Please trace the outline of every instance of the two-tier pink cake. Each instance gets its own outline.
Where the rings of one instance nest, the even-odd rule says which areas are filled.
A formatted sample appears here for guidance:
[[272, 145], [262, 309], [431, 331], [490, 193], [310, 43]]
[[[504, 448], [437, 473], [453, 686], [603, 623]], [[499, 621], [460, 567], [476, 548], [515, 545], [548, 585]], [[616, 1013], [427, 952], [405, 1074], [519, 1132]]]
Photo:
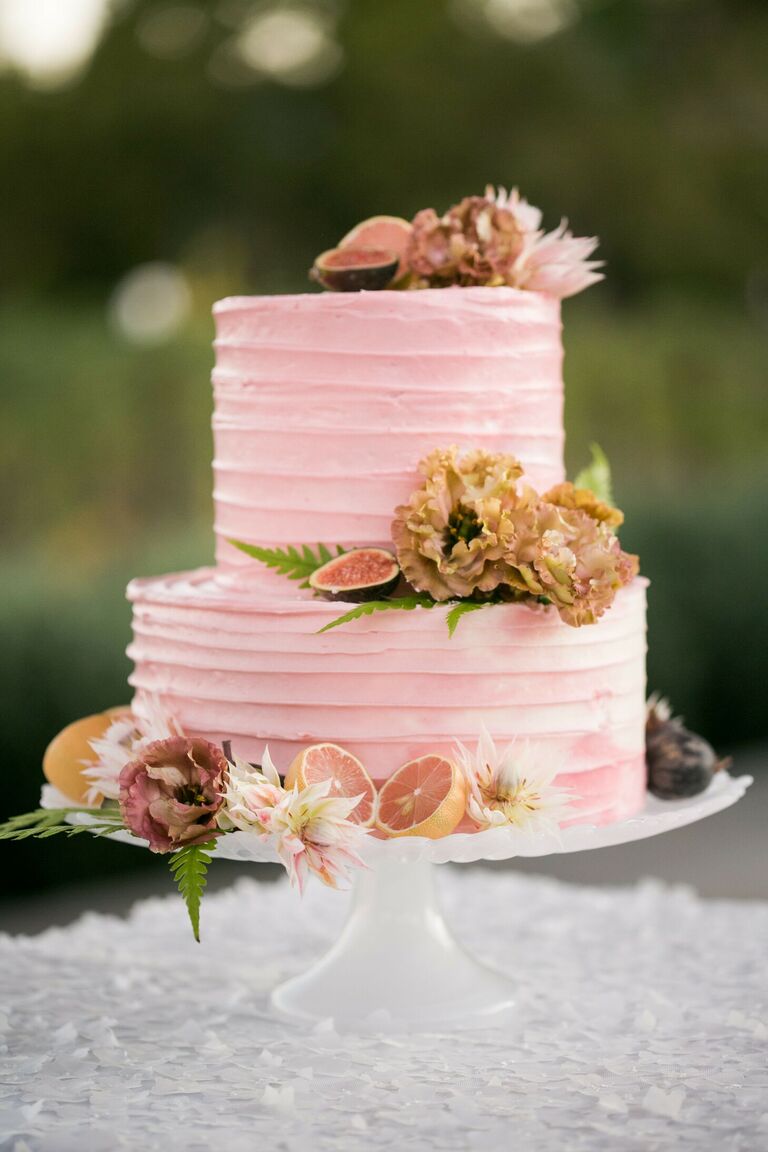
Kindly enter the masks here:
[[276, 762], [286, 763], [306, 744], [332, 740], [357, 755], [376, 782], [385, 779], [408, 760], [431, 751], [449, 755], [457, 740], [473, 745], [483, 724], [497, 741], [525, 739], [557, 756], [564, 768], [557, 782], [570, 786], [583, 818], [602, 823], [626, 817], [641, 808], [645, 793], [645, 580], [635, 578], [594, 626], [571, 628], [554, 611], [507, 603], [469, 615], [449, 639], [443, 607], [383, 613], [317, 634], [341, 609], [252, 562], [228, 541], [233, 538], [264, 546], [315, 544], [391, 547], [392, 512], [418, 485], [417, 462], [439, 445], [515, 454], [525, 467], [526, 479], [540, 491], [563, 481], [563, 400], [560, 301], [540, 292], [507, 287], [453, 287], [228, 299], [216, 305], [214, 493], [217, 567], [131, 583], [128, 594], [134, 606], [133, 677], [139, 712], [144, 691], [159, 695], [188, 733], [231, 742], [235, 753], [257, 763], [267, 743]]

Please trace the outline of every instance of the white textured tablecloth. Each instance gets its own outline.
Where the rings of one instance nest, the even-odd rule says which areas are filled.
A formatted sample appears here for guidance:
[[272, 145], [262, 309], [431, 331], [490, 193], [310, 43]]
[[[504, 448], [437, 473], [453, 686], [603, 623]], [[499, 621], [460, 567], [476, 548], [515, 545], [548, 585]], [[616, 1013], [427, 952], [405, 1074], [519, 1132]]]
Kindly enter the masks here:
[[143, 1152], [371, 1149], [603, 1150], [684, 1149], [755, 1152], [768, 1148], [767, 1002], [768, 904], [699, 901], [690, 891], [645, 883], [633, 889], [595, 890], [474, 868], [442, 869], [440, 878], [447, 918], [476, 954], [519, 978], [521, 1008], [513, 1024], [440, 1035], [337, 1034], [330, 1021], [311, 1027], [271, 1017], [266, 993], [277, 980], [306, 966], [332, 939], [344, 918], [346, 898], [314, 886], [301, 901], [284, 886], [245, 881], [204, 901], [203, 944], [194, 944], [178, 898], [141, 903], [127, 922], [94, 915], [32, 939], [0, 937], [0, 1149], [92, 1152], [134, 1148]]

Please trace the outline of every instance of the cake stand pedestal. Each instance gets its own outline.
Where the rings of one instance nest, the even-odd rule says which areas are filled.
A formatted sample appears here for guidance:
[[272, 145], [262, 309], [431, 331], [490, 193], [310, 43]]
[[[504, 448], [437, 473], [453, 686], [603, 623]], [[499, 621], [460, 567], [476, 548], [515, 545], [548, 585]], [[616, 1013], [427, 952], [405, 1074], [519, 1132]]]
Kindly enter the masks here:
[[473, 1019], [505, 1011], [514, 1004], [514, 986], [510, 980], [477, 962], [452, 937], [437, 903], [434, 880], [434, 865], [425, 859], [395, 858], [381, 860], [356, 877], [350, 914], [342, 934], [330, 951], [306, 972], [275, 988], [271, 1002], [278, 1011], [306, 1019], [329, 1018], [341, 1025], [385, 1023], [390, 1020], [421, 1026], [439, 1026], [457, 1019]]
[[[587, 850], [639, 840], [698, 821], [737, 802], [752, 782], [751, 777], [732, 778], [723, 773], [700, 795], [689, 800], [661, 801], [649, 795], [643, 810], [631, 818], [602, 827], [580, 824], [563, 830], [559, 839], [527, 835], [514, 828], [500, 828], [478, 833], [457, 834], [435, 841], [413, 838], [367, 841], [364, 855], [369, 868], [356, 875], [349, 916], [341, 935], [329, 952], [304, 973], [278, 986], [272, 993], [272, 1005], [280, 1013], [307, 1020], [333, 1019], [336, 1028], [374, 1028], [393, 1024], [412, 1029], [433, 1029], [502, 1018], [515, 1006], [514, 981], [477, 961], [454, 940], [438, 906], [434, 882], [434, 864], [449, 862], [461, 863]], [[225, 852], [243, 858], [229, 836], [221, 845]]]
[[[558, 837], [534, 835], [510, 826], [472, 833], [456, 833], [438, 840], [410, 837], [384, 840], [366, 836], [361, 853], [367, 866], [356, 874], [349, 918], [336, 944], [306, 972], [278, 986], [271, 995], [275, 1011], [298, 1019], [322, 1021], [331, 1018], [337, 1028], [364, 1029], [388, 1027], [429, 1030], [499, 1018], [515, 1006], [515, 986], [509, 978], [488, 968], [465, 951], [452, 937], [436, 901], [433, 872], [435, 864], [531, 857], [588, 850], [631, 842], [691, 824], [737, 803], [753, 780], [748, 776], [733, 778], [721, 771], [703, 794], [690, 799], [662, 801], [649, 795], [641, 812], [627, 819], [603, 826], [579, 824], [562, 829]], [[277, 861], [274, 850], [252, 835], [236, 831], [218, 840], [216, 857], [253, 862]], [[43, 806], [61, 807], [63, 798], [47, 785], [43, 792]], [[138, 845], [143, 843], [122, 830], [111, 837]]]

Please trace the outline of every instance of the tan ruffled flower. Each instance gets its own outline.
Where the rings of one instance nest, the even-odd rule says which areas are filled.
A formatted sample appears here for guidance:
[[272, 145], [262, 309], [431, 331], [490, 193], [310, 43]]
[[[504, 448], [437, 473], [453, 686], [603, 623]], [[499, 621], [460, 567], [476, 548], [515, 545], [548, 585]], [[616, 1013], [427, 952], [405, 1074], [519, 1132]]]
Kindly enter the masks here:
[[439, 218], [433, 209], [422, 210], [414, 217], [407, 260], [414, 277], [411, 287], [441, 287], [451, 284], [497, 286], [513, 283], [512, 269], [524, 250], [526, 234], [523, 224], [511, 206], [498, 201], [493, 190], [489, 188], [484, 196], [466, 197]]
[[589, 489], [576, 487], [570, 482], [563, 482], [542, 495], [542, 502], [553, 504], [566, 509], [579, 509], [587, 513], [592, 519], [605, 524], [608, 528], [615, 529], [621, 526], [624, 521], [624, 515], [622, 511], [601, 500]]
[[458, 460], [456, 447], [431, 453], [419, 466], [426, 479], [423, 487], [414, 492], [408, 504], [398, 507], [392, 527], [392, 535], [401, 569], [413, 587], [440, 600], [491, 592], [507, 582], [512, 573], [505, 560], [513, 530], [510, 513], [536, 498], [529, 488], [518, 492], [516, 482], [523, 473], [519, 462], [512, 456], [475, 451]]
[[543, 502], [535, 508], [513, 516], [515, 534], [505, 559], [514, 572], [511, 582], [515, 588], [532, 596], [546, 598], [556, 607], [562, 619], [572, 626], [594, 623], [612, 603], [618, 590], [632, 580], [638, 571], [638, 558], [625, 553], [610, 528], [581, 509], [571, 509]]

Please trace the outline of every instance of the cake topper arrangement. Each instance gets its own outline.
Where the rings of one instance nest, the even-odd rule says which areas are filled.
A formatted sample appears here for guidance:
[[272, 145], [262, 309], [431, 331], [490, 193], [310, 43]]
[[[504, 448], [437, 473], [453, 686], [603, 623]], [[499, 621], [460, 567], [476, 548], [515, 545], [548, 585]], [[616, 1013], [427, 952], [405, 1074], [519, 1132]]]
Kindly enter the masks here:
[[365, 290], [464, 287], [509, 287], [541, 293], [560, 299], [574, 295], [602, 279], [601, 262], [592, 260], [598, 239], [573, 237], [564, 220], [555, 230], [546, 233], [541, 227], [542, 213], [521, 197], [518, 191], [488, 186], [482, 196], [467, 196], [440, 216], [431, 208], [418, 211], [411, 222], [395, 216], [376, 216], [356, 226], [336, 247], [318, 255], [309, 276], [327, 290], [344, 292]]
[[539, 610], [553, 608], [567, 625], [577, 627], [595, 623], [612, 604], [618, 590], [632, 581], [639, 571], [638, 558], [622, 550], [617, 534], [624, 516], [611, 502], [610, 467], [603, 451], [594, 444], [592, 464], [572, 482], [562, 482], [541, 495], [520, 482], [524, 471], [515, 456], [476, 451], [461, 456], [456, 447], [434, 450], [418, 465], [423, 479], [406, 504], [395, 509], [391, 528], [395, 554], [381, 548], [335, 549], [335, 555], [326, 544], [277, 549], [231, 540], [238, 549], [326, 598], [361, 602], [323, 627], [321, 632], [378, 611], [425, 609], [450, 604], [446, 622], [451, 636], [464, 614], [498, 604], [520, 603]]

